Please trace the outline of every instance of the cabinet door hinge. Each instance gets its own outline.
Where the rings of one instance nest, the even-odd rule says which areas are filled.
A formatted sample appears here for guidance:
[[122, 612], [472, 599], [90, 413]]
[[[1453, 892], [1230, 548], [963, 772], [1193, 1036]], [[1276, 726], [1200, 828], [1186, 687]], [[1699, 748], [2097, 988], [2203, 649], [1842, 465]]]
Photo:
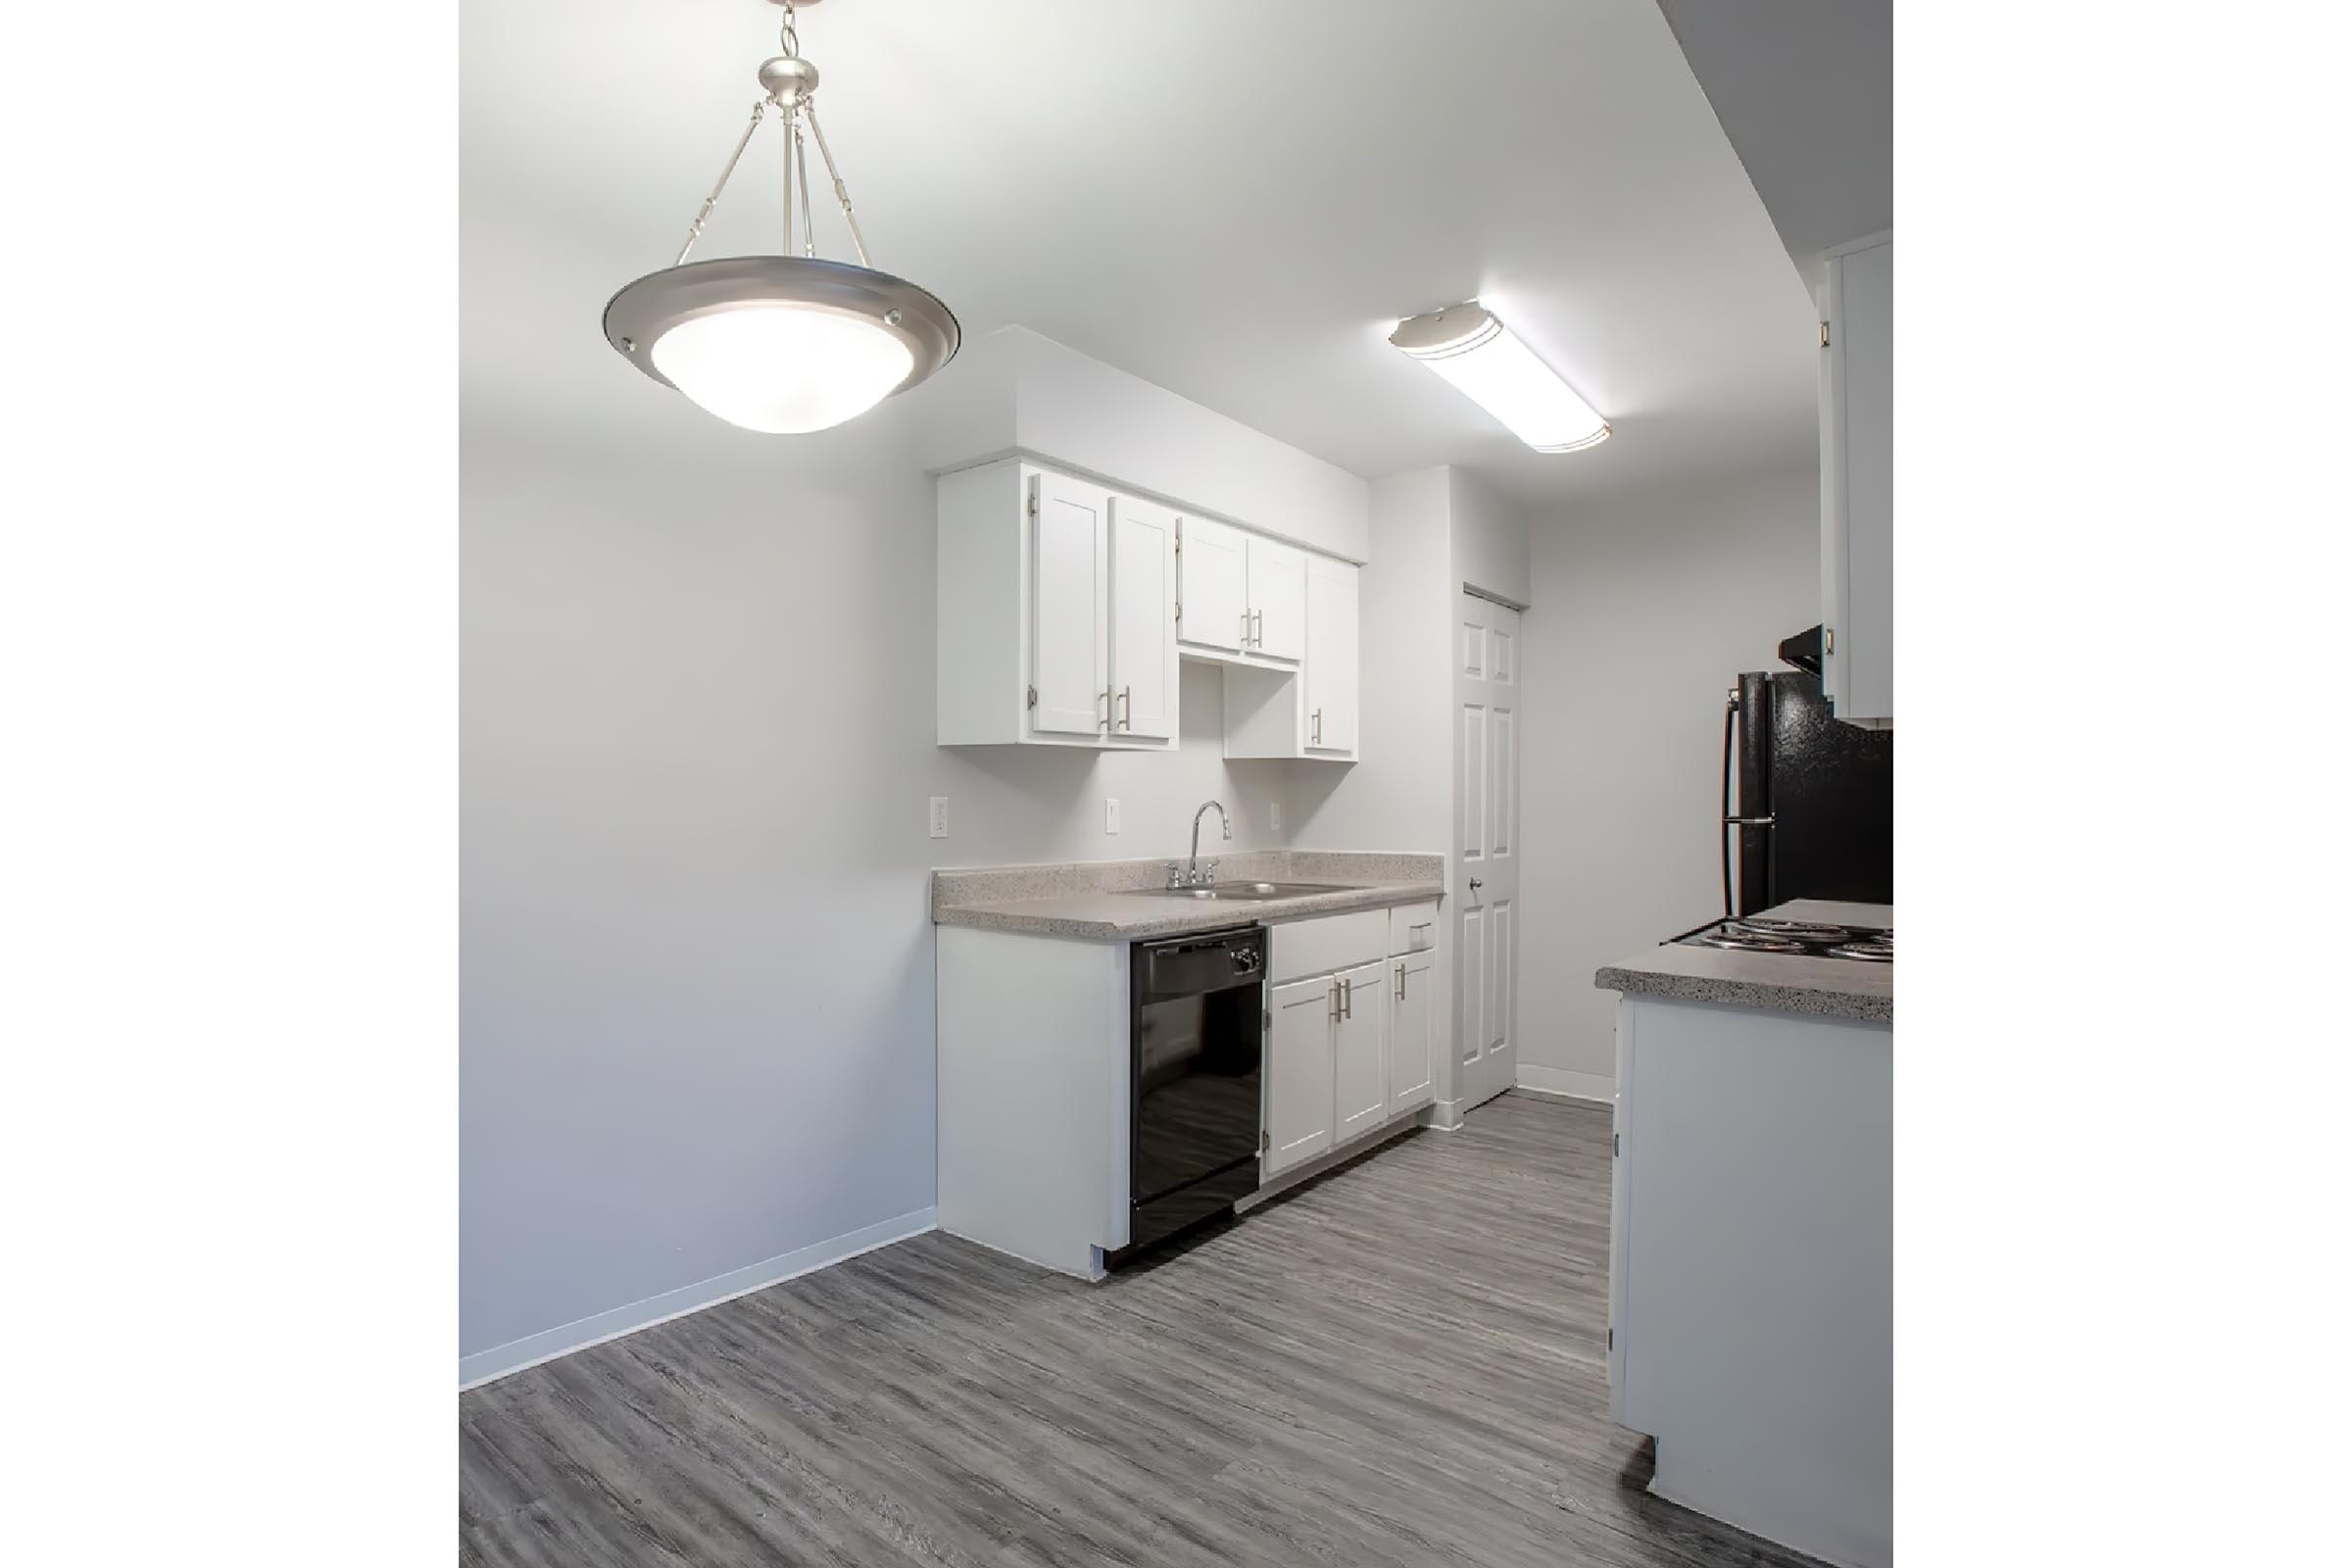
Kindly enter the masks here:
[[1622, 1156], [1622, 1133], [1613, 1134], [1613, 1156]]
[[1029, 516], [1035, 519], [1039, 514], [1039, 499], [1037, 494], [1033, 489], [1027, 500], [1027, 512]]
[[1270, 1133], [1261, 1132], [1261, 1152], [1270, 1152]]
[[1607, 1332], [1606, 1348], [1613, 1351], [1614, 1337], [1613, 1326]]
[[1824, 627], [1824, 654], [1835, 654], [1835, 643], [1834, 628]]
[[1175, 601], [1175, 616], [1176, 620], [1180, 625], [1182, 618], [1182, 607], [1181, 600]]
[[1262, 1027], [1266, 1029], [1270, 1030], [1271, 1026], [1271, 1014], [1269, 1009], [1261, 1012]]
[[1038, 699], [1037, 689], [1033, 685], [1026, 687], [1026, 708], [1033, 710], [1037, 707]]
[[1829, 324], [1826, 320], [1819, 322], [1819, 343], [1821, 347], [1828, 347], [1830, 343]]

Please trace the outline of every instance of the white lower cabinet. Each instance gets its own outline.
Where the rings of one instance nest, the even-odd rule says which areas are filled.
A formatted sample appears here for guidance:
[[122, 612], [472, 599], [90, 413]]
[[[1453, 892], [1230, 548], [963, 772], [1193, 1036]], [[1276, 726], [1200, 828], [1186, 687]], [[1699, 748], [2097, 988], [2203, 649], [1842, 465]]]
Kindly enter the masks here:
[[1436, 905], [1430, 904], [1390, 910], [1361, 911], [1274, 926], [1269, 936], [1269, 972], [1282, 981], [1269, 991], [1265, 1068], [1263, 1179], [1268, 1179], [1376, 1132], [1433, 1101], [1441, 1013], [1436, 1004]]
[[1420, 951], [1392, 958], [1389, 963], [1388, 1025], [1386, 1030], [1388, 1115], [1396, 1115], [1434, 1101], [1435, 1038], [1435, 953]]
[[1336, 981], [1326, 977], [1276, 987], [1271, 991], [1265, 1070], [1266, 1094], [1264, 1152], [1260, 1175], [1270, 1176], [1332, 1149], [1334, 1141], [1334, 1071]]
[[1387, 1121], [1389, 1101], [1385, 1042], [1387, 1010], [1383, 977], [1386, 966], [1378, 961], [1350, 969], [1334, 978], [1338, 991], [1334, 1023], [1335, 1141], [1343, 1143]]

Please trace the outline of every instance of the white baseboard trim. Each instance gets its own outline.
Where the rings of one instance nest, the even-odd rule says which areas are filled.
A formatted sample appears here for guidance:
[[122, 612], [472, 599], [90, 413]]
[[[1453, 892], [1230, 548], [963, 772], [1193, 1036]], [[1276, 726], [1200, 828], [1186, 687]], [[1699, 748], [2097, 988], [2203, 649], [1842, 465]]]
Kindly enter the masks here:
[[934, 1229], [937, 1208], [926, 1207], [710, 1278], [460, 1357], [461, 1392], [575, 1351], [712, 1305]]
[[1540, 1096], [1613, 1103], [1615, 1097], [1614, 1076], [1540, 1066], [1522, 1063], [1516, 1067], [1516, 1089]]

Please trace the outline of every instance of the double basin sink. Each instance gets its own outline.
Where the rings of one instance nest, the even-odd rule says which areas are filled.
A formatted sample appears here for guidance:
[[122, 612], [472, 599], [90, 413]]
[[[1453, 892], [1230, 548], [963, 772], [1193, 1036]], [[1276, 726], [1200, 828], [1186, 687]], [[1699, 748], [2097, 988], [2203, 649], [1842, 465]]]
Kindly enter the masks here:
[[1231, 883], [1178, 888], [1158, 887], [1121, 890], [1128, 895], [1201, 900], [1256, 902], [1348, 890], [1346, 885], [1253, 881], [1240, 881]]

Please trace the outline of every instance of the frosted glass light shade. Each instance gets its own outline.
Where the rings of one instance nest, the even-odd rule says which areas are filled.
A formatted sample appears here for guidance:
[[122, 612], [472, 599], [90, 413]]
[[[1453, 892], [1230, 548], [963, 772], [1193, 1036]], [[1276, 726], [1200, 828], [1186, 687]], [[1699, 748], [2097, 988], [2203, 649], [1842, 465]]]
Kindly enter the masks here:
[[1492, 314], [1472, 302], [1404, 320], [1391, 336], [1391, 343], [1455, 386], [1534, 450], [1549, 453], [1572, 451], [1594, 445], [1610, 435], [1609, 423]]
[[914, 363], [906, 345], [878, 321], [793, 302], [748, 304], [680, 321], [656, 340], [649, 351], [656, 368], [687, 398], [716, 416], [747, 429], [775, 434], [806, 433], [837, 425], [872, 408], [906, 380]]
[[682, 392], [699, 407], [735, 425], [763, 433], [801, 433], [827, 428], [861, 414], [891, 394], [918, 383], [954, 358], [961, 331], [948, 308], [926, 290], [872, 269], [804, 257], [751, 256], [691, 263], [645, 275], [618, 291], [607, 306], [603, 327], [609, 343], [650, 379]]

